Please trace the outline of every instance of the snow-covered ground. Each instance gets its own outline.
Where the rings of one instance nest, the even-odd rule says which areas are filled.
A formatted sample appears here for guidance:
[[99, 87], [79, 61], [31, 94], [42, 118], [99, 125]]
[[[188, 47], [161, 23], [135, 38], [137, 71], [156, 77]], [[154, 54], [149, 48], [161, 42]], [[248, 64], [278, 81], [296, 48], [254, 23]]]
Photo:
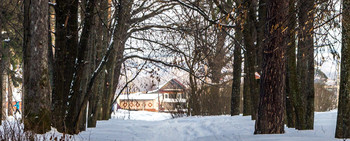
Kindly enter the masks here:
[[286, 133], [278, 135], [254, 135], [254, 121], [250, 120], [250, 116], [227, 116], [187, 117], [172, 119], [170, 115], [165, 113], [160, 113], [140, 111], [119, 111], [112, 116], [116, 119], [112, 119], [107, 121], [98, 121], [96, 128], [89, 128], [85, 131], [74, 137], [77, 140], [106, 141], [137, 141], [141, 140], [152, 141], [165, 141], [200, 140], [210, 141], [217, 140], [223, 141], [227, 140], [234, 141], [329, 141], [336, 140], [334, 137], [336, 118], [336, 111], [316, 113], [315, 116], [315, 130], [299, 131], [292, 128], [285, 128]]
[[[121, 110], [113, 114], [112, 119], [107, 121], [98, 121], [96, 128], [89, 128], [85, 131], [72, 137], [67, 137], [71, 140], [83, 141], [87, 140], [94, 141], [172, 141], [190, 141], [194, 140], [207, 141], [212, 141], [216, 140], [223, 141], [333, 141], [337, 141], [334, 137], [337, 111], [323, 112], [319, 112], [315, 114], [315, 130], [299, 131], [292, 128], [285, 128], [286, 133], [277, 135], [253, 135], [255, 121], [250, 120], [250, 116], [208, 116], [204, 117], [200, 116], [186, 117], [171, 119], [171, 115], [167, 113], [161, 113], [141, 111], [129, 111]], [[37, 139], [42, 140], [46, 140], [52, 137], [56, 137], [61, 138], [62, 135], [53, 129], [51, 132], [37, 136]], [[15, 123], [15, 118], [11, 117], [6, 120], [10, 123], [9, 124]], [[3, 126], [0, 126], [0, 134], [3, 133]], [[21, 117], [18, 113], [15, 117]], [[17, 124], [22, 126], [23, 128], [23, 124]], [[14, 127], [19, 127], [15, 125]]]

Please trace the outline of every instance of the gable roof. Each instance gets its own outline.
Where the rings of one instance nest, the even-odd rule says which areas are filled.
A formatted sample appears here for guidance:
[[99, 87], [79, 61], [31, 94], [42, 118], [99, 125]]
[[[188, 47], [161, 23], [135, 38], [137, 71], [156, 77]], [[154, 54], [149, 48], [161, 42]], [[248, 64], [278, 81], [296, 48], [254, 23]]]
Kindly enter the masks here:
[[179, 82], [179, 81], [175, 79], [171, 79], [171, 80], [167, 82], [167, 83], [160, 88], [160, 90], [173, 89], [185, 89], [185, 86]]
[[175, 79], [171, 79], [171, 80], [163, 84], [158, 86], [158, 89], [153, 90], [148, 92], [149, 93], [155, 93], [167, 91], [182, 91], [186, 88], [182, 83]]

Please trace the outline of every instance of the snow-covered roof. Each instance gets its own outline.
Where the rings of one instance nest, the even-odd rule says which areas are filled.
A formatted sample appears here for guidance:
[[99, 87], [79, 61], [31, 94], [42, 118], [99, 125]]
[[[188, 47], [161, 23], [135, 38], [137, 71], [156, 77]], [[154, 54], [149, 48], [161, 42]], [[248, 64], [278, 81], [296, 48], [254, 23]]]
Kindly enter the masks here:
[[161, 97], [161, 95], [153, 93], [149, 94], [140, 93], [136, 93], [134, 94], [124, 95], [120, 95], [118, 99], [121, 100], [128, 100], [126, 99], [133, 100], [152, 100], [157, 99], [160, 95]]

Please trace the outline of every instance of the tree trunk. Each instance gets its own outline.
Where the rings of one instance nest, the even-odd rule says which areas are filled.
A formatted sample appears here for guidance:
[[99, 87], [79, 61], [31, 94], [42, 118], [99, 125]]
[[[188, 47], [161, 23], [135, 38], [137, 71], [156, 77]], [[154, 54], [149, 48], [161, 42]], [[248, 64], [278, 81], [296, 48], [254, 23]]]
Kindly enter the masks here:
[[3, 47], [3, 52], [4, 50], [3, 57], [3, 64], [2, 64], [4, 69], [3, 72], [3, 87], [4, 99], [5, 103], [4, 103], [6, 108], [5, 109], [5, 110], [7, 114], [6, 116], [12, 116], [12, 103], [10, 103], [10, 98], [12, 98], [12, 93], [10, 93], [9, 83], [10, 83], [9, 79], [10, 75], [10, 59], [9, 52], [10, 54], [9, 46], [8, 42], [4, 42]]
[[7, 83], [8, 81], [7, 85], [8, 91], [8, 116], [13, 116], [13, 111], [14, 105], [12, 104], [13, 98], [12, 87], [11, 83], [12, 85], [10, 70], [10, 59], [9, 57], [7, 61], [8, 61], [7, 65], [8, 63], [8, 70], [9, 68], [7, 75], [8, 73], [8, 77], [6, 78], [8, 78]]
[[110, 58], [107, 62], [106, 66], [106, 70], [107, 74], [106, 75], [104, 85], [105, 83], [105, 85], [103, 93], [102, 106], [102, 120], [109, 120], [110, 110], [109, 112], [110, 107], [111, 107], [109, 102], [110, 96], [110, 95], [114, 95], [112, 93], [114, 75], [115, 59], [116, 59], [115, 54], [115, 50], [113, 50], [111, 54]]
[[[114, 50], [115, 55], [111, 55], [111, 57], [109, 64], [111, 65], [106, 65], [108, 69], [107, 68], [108, 73], [106, 77], [107, 81], [104, 83], [108, 86], [106, 86], [105, 98], [107, 98], [103, 102], [103, 119], [108, 120], [110, 117], [111, 113], [111, 109], [112, 103], [116, 90], [119, 80], [121, 66], [123, 62], [117, 61], [123, 59], [124, 55], [125, 43], [129, 35], [128, 36], [128, 31], [130, 27], [129, 22], [131, 18], [131, 13], [133, 2], [133, 1], [128, 0], [126, 1], [121, 1], [118, 10], [118, 19], [117, 17], [118, 23], [116, 27], [116, 28], [118, 32], [114, 34], [115, 39]], [[113, 67], [108, 67], [111, 66]]]
[[342, 40], [341, 61], [341, 66], [340, 87], [339, 94], [338, 113], [337, 120], [335, 137], [338, 138], [350, 138], [350, 101], [349, 96], [350, 98], [350, 84], [349, 86], [350, 74], [349, 72], [350, 68], [350, 61], [349, 63], [350, 57], [350, 24], [350, 0], [343, 0], [343, 4], [342, 2], [343, 7], [342, 30]]
[[[265, 30], [266, 18], [267, 14], [266, 4], [266, 0], [259, 0], [258, 16], [258, 20], [256, 28], [257, 32], [256, 43], [257, 41], [256, 48], [256, 62], [255, 60], [256, 66], [256, 72], [260, 75], [262, 72], [262, 64], [263, 56], [262, 58], [264, 43], [265, 37], [264, 35], [266, 31]], [[259, 101], [259, 94], [258, 94], [260, 91], [260, 79], [258, 79], [257, 81], [256, 79], [257, 84], [256, 89], [257, 87], [256, 93], [257, 91], [257, 96], [255, 99], [258, 101]], [[257, 103], [256, 108], [256, 115], [258, 111], [259, 102], [256, 102]]]
[[252, 111], [251, 104], [251, 96], [250, 85], [249, 80], [247, 74], [249, 73], [247, 67], [247, 51], [245, 51], [244, 56], [244, 75], [245, 73], [244, 77], [243, 92], [243, 116], [248, 116], [252, 114], [251, 109]]
[[64, 122], [66, 114], [67, 108], [66, 104], [68, 101], [68, 95], [70, 91], [70, 87], [73, 76], [75, 60], [77, 56], [78, 40], [78, 0], [57, 0], [56, 11], [56, 31], [55, 50], [54, 59], [55, 57], [54, 72], [54, 86], [52, 90], [52, 125], [60, 132], [65, 132], [65, 124]]
[[285, 38], [287, 34], [283, 31], [287, 26], [285, 21], [288, 14], [288, 0], [272, 0], [266, 2], [267, 10], [267, 18], [266, 29], [265, 36], [266, 38], [263, 51], [263, 60], [261, 80], [260, 93], [260, 98], [258, 116], [255, 126], [255, 134], [279, 134], [284, 133], [284, 98], [283, 94], [285, 89], [285, 58], [284, 58], [286, 46]]
[[[75, 62], [74, 69], [73, 77], [70, 86], [70, 91], [68, 95], [68, 103], [67, 101], [66, 105], [68, 108], [67, 114], [65, 120], [67, 133], [71, 134], [75, 134], [79, 133], [79, 125], [83, 119], [81, 118], [86, 116], [81, 116], [82, 112], [86, 109], [86, 105], [82, 107], [82, 103], [86, 103], [83, 100], [85, 96], [83, 92], [87, 91], [86, 90], [82, 90], [83, 81], [84, 77], [85, 60], [86, 53], [85, 53], [88, 49], [88, 40], [90, 36], [91, 31], [91, 27], [94, 21], [93, 20], [94, 14], [90, 14], [94, 11], [95, 4], [95, 0], [89, 0], [86, 5], [87, 5], [86, 8], [83, 22], [82, 22], [84, 26], [83, 27], [78, 47], [78, 54]], [[89, 85], [87, 88], [90, 87]]]
[[1, 69], [2, 67], [1, 76], [1, 80], [0, 80], [2, 85], [1, 86], [2, 90], [1, 88], [2, 98], [2, 108], [3, 106], [2, 113], [4, 114], [3, 116], [3, 120], [5, 120], [7, 115], [6, 116], [6, 112], [8, 105], [6, 101], [7, 101], [6, 98], [7, 97], [6, 94], [7, 96], [6, 89], [6, 67], [5, 58], [5, 54], [2, 54], [1, 63]]
[[[1, 11], [0, 13], [0, 46], [1, 44], [0, 51], [0, 120], [3, 120], [4, 116], [3, 115], [3, 108], [4, 110], [3, 103], [3, 97], [4, 95], [2, 89], [3, 91], [3, 76], [2, 74], [4, 70], [3, 63], [3, 43], [4, 45], [2, 34], [1, 32], [3, 28], [2, 13]], [[3, 7], [3, 4], [0, 4], [0, 9], [4, 8]], [[3, 122], [0, 122], [0, 126], [2, 123]]]
[[28, 0], [24, 2], [24, 38], [23, 53], [24, 57], [23, 60], [24, 64], [23, 68], [24, 88], [23, 90], [24, 94], [24, 109], [23, 113], [24, 125], [25, 130], [30, 131], [37, 133], [42, 134], [50, 130], [51, 121], [50, 104], [50, 90], [48, 68], [48, 21], [48, 0], [37, 1], [35, 0]]
[[251, 110], [252, 120], [256, 119], [256, 117], [258, 106], [259, 96], [257, 90], [258, 90], [257, 85], [257, 81], [255, 80], [255, 76], [256, 68], [255, 70], [256, 52], [256, 45], [255, 47], [254, 43], [256, 40], [254, 33], [255, 33], [255, 24], [254, 20], [256, 19], [255, 8], [256, 3], [252, 0], [246, 0], [244, 6], [247, 11], [246, 12], [245, 22], [243, 32], [244, 39], [244, 43], [246, 50], [246, 54], [247, 56], [245, 57], [246, 63], [245, 67], [247, 68], [246, 77], [248, 80], [249, 87], [251, 99]]
[[[262, 68], [262, 56], [263, 52], [262, 52], [264, 45], [265, 36], [264, 36], [266, 20], [267, 13], [266, 4], [266, 0], [259, 0], [258, 16], [259, 22], [258, 20], [257, 31], [257, 42], [256, 46], [257, 50], [256, 59], [257, 67], [256, 71], [260, 74], [261, 74]], [[261, 83], [257, 84], [260, 85], [260, 84]]]
[[[234, 54], [233, 71], [232, 93], [231, 96], [231, 116], [240, 114], [240, 87], [241, 83], [242, 63], [242, 56], [241, 52], [242, 36], [241, 26], [236, 26], [235, 31], [235, 37], [237, 41], [235, 44]], [[242, 16], [241, 9], [240, 7], [237, 12], [238, 16]], [[241, 20], [236, 20], [236, 25], [240, 25]], [[241, 2], [239, 1], [236, 2], [237, 5], [241, 5]]]
[[313, 32], [314, 10], [315, 0], [299, 0], [299, 11], [298, 15], [299, 19], [299, 32], [298, 48], [297, 63], [298, 87], [298, 95], [303, 101], [297, 103], [303, 103], [297, 105], [303, 105], [303, 111], [301, 116], [304, 116], [296, 122], [301, 125], [296, 125], [296, 128], [302, 130], [309, 129], [313, 129], [314, 115], [314, 59]]
[[297, 88], [296, 67], [296, 40], [295, 36], [296, 18], [295, 4], [295, 0], [290, 0], [289, 3], [289, 12], [288, 27], [289, 27], [287, 31], [287, 47], [286, 54], [287, 52], [286, 63], [286, 108], [287, 122], [287, 126], [291, 128], [296, 126], [295, 125], [296, 117], [296, 113], [295, 104], [297, 92]]
[[[94, 30], [93, 36], [90, 42], [94, 40], [94, 44], [90, 43], [93, 47], [92, 59], [91, 62], [93, 62], [92, 69], [93, 72], [97, 67], [98, 63], [102, 60], [102, 55], [104, 52], [104, 47], [106, 47], [108, 42], [105, 37], [108, 37], [108, 32], [104, 26], [102, 24], [100, 17], [95, 17], [95, 24], [93, 28]], [[98, 117], [99, 110], [101, 106], [101, 103], [99, 103], [100, 99], [102, 98], [104, 82], [103, 84], [105, 76], [104, 73], [102, 73], [98, 75], [96, 84], [93, 87], [93, 94], [89, 100], [88, 121], [88, 127], [96, 127], [96, 124]], [[103, 0], [99, 0], [97, 5], [99, 9], [97, 9], [98, 14], [100, 15], [103, 20], [104, 24], [108, 22], [108, 12], [104, 9], [108, 9], [108, 5], [107, 1]]]

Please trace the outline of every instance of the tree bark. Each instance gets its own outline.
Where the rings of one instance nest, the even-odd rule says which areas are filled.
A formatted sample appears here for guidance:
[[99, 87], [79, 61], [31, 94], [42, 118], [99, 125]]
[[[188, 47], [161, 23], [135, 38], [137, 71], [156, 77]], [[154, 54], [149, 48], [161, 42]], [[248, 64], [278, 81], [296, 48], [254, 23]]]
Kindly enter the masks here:
[[350, 122], [350, 84], [349, 86], [350, 74], [349, 72], [350, 68], [350, 61], [349, 63], [350, 57], [350, 4], [350, 0], [343, 0], [342, 17], [343, 15], [342, 22], [342, 40], [341, 61], [341, 69], [339, 97], [338, 110], [336, 129], [335, 137], [338, 138], [344, 138], [342, 139], [350, 138], [350, 126], [349, 128]]
[[296, 99], [297, 92], [297, 88], [296, 67], [296, 40], [295, 36], [296, 34], [295, 30], [296, 24], [296, 15], [295, 4], [295, 0], [289, 0], [289, 14], [287, 36], [287, 47], [286, 54], [287, 52], [286, 59], [286, 108], [287, 126], [291, 128], [295, 127], [296, 115], [296, 110], [295, 108], [297, 107], [295, 103]]
[[246, 12], [245, 22], [243, 32], [244, 39], [244, 43], [246, 50], [246, 54], [245, 61], [246, 59], [246, 64], [245, 66], [247, 71], [246, 74], [246, 79], [248, 79], [248, 81], [251, 99], [251, 110], [252, 120], [256, 119], [256, 117], [258, 106], [259, 96], [257, 90], [258, 90], [257, 85], [258, 87], [255, 77], [256, 68], [255, 70], [256, 58], [256, 47], [254, 44], [255, 40], [256, 42], [255, 29], [256, 29], [255, 24], [256, 14], [255, 8], [256, 4], [254, 0], [245, 0], [245, 4], [244, 7], [247, 13]]
[[263, 51], [263, 59], [261, 80], [260, 93], [260, 98], [258, 116], [255, 126], [255, 134], [279, 134], [284, 133], [284, 96], [283, 96], [285, 85], [285, 57], [286, 41], [285, 43], [286, 32], [283, 31], [287, 26], [285, 21], [288, 14], [288, 0], [272, 0], [266, 2], [267, 12], [267, 19], [265, 36], [266, 38]]
[[52, 126], [56, 128], [60, 132], [65, 132], [65, 124], [64, 122], [66, 114], [67, 108], [66, 104], [68, 101], [68, 96], [70, 89], [71, 82], [73, 78], [75, 60], [77, 56], [78, 40], [78, 0], [56, 0], [56, 21], [55, 52], [54, 57], [55, 62], [54, 67], [54, 86], [52, 90]]
[[[242, 63], [242, 56], [241, 52], [242, 36], [241, 22], [240, 20], [236, 20], [236, 25], [240, 25], [235, 27], [235, 37], [237, 41], [235, 44], [234, 54], [233, 71], [232, 94], [231, 95], [231, 116], [240, 114], [240, 87], [241, 83]], [[238, 16], [242, 16], [241, 9], [242, 8], [239, 8], [237, 14]], [[237, 1], [236, 4], [237, 6], [241, 5], [241, 1]]]
[[91, 27], [93, 23], [93, 19], [94, 15], [93, 13], [95, 5], [95, 0], [89, 0], [86, 5], [87, 5], [86, 8], [83, 22], [82, 24], [84, 25], [82, 31], [78, 47], [78, 53], [74, 66], [74, 71], [72, 80], [70, 85], [70, 89], [68, 97], [68, 101], [65, 105], [69, 108], [68, 109], [65, 120], [67, 133], [71, 134], [75, 134], [79, 133], [79, 124], [81, 123], [82, 119], [81, 115], [81, 111], [85, 111], [86, 107], [81, 107], [82, 102], [85, 96], [85, 95], [82, 93], [86, 91], [81, 89], [83, 84], [82, 81], [84, 76], [85, 60], [86, 52], [88, 48], [88, 40], [90, 36], [91, 31]]
[[[108, 23], [108, 11], [105, 10], [108, 9], [108, 2], [104, 0], [99, 0], [97, 6], [98, 4], [98, 8], [97, 11], [100, 16], [101, 17], [95, 17], [95, 23], [93, 29], [93, 36], [89, 42], [93, 41], [94, 42], [89, 45], [93, 46], [93, 50], [91, 62], [93, 63], [92, 67], [92, 71], [93, 71], [97, 68], [97, 64], [102, 60], [102, 54], [104, 53], [104, 49], [107, 45], [108, 41], [106, 37], [108, 37], [108, 33], [107, 28], [102, 24], [104, 23]], [[88, 121], [88, 127], [96, 127], [96, 123], [98, 118], [98, 115], [100, 111], [101, 103], [99, 103], [100, 99], [102, 98], [104, 82], [103, 84], [105, 76], [103, 72], [97, 76], [96, 84], [93, 87], [93, 94], [89, 100]]]
[[[1, 101], [0, 106], [0, 120], [3, 120], [4, 116], [3, 115], [3, 108], [4, 110], [3, 103], [3, 97], [4, 95], [2, 89], [3, 91], [3, 76], [2, 74], [4, 70], [3, 63], [3, 43], [4, 45], [2, 34], [1, 32], [3, 28], [3, 22], [2, 18], [3, 16], [1, 11], [0, 14], [0, 46], [1, 44], [0, 53], [0, 103]], [[3, 4], [0, 4], [0, 9], [3, 9]], [[3, 122], [0, 122], [0, 126], [2, 123]]]
[[303, 105], [302, 115], [297, 116], [304, 116], [298, 120], [296, 128], [302, 130], [313, 129], [314, 121], [314, 49], [313, 42], [314, 44], [313, 35], [314, 12], [315, 0], [299, 0], [299, 9], [298, 13], [299, 21], [299, 28], [298, 37], [299, 35], [298, 44], [297, 66], [298, 92], [298, 97], [300, 97], [302, 101], [297, 103], [303, 103], [297, 105]]
[[244, 75], [245, 73], [244, 77], [243, 92], [243, 116], [248, 116], [252, 114], [251, 101], [250, 85], [249, 80], [247, 75], [249, 72], [246, 66], [247, 66], [247, 53], [245, 50], [244, 56], [245, 60], [244, 58]]
[[7, 80], [8, 78], [7, 82], [9, 83], [7, 83], [8, 93], [8, 116], [13, 116], [13, 111], [14, 105], [12, 104], [13, 98], [12, 87], [11, 83], [12, 84], [11, 76], [10, 71], [10, 58], [6, 58], [9, 59], [6, 61], [8, 61], [7, 65], [8, 63], [8, 73], [7, 73], [8, 75]]
[[24, 32], [23, 57], [24, 64], [23, 68], [24, 88], [23, 92], [24, 94], [24, 118], [24, 126], [25, 130], [30, 131], [37, 133], [42, 134], [50, 130], [51, 117], [50, 108], [50, 90], [48, 68], [48, 31], [48, 0], [43, 0], [39, 1], [33, 0], [25, 0], [24, 3]]
[[108, 74], [107, 74], [105, 83], [106, 87], [104, 93], [105, 99], [103, 103], [103, 118], [104, 120], [108, 120], [110, 118], [111, 114], [111, 108], [114, 97], [119, 80], [120, 73], [122, 62], [118, 61], [124, 58], [124, 55], [125, 43], [128, 38], [128, 31], [130, 27], [130, 23], [132, 6], [134, 2], [132, 0], [128, 0], [126, 1], [122, 0], [120, 3], [118, 10], [118, 17], [117, 19], [118, 23], [116, 27], [116, 28], [118, 32], [114, 34], [114, 38], [115, 36], [114, 51], [111, 53], [116, 55], [111, 55], [109, 60], [110, 60], [106, 66]]

